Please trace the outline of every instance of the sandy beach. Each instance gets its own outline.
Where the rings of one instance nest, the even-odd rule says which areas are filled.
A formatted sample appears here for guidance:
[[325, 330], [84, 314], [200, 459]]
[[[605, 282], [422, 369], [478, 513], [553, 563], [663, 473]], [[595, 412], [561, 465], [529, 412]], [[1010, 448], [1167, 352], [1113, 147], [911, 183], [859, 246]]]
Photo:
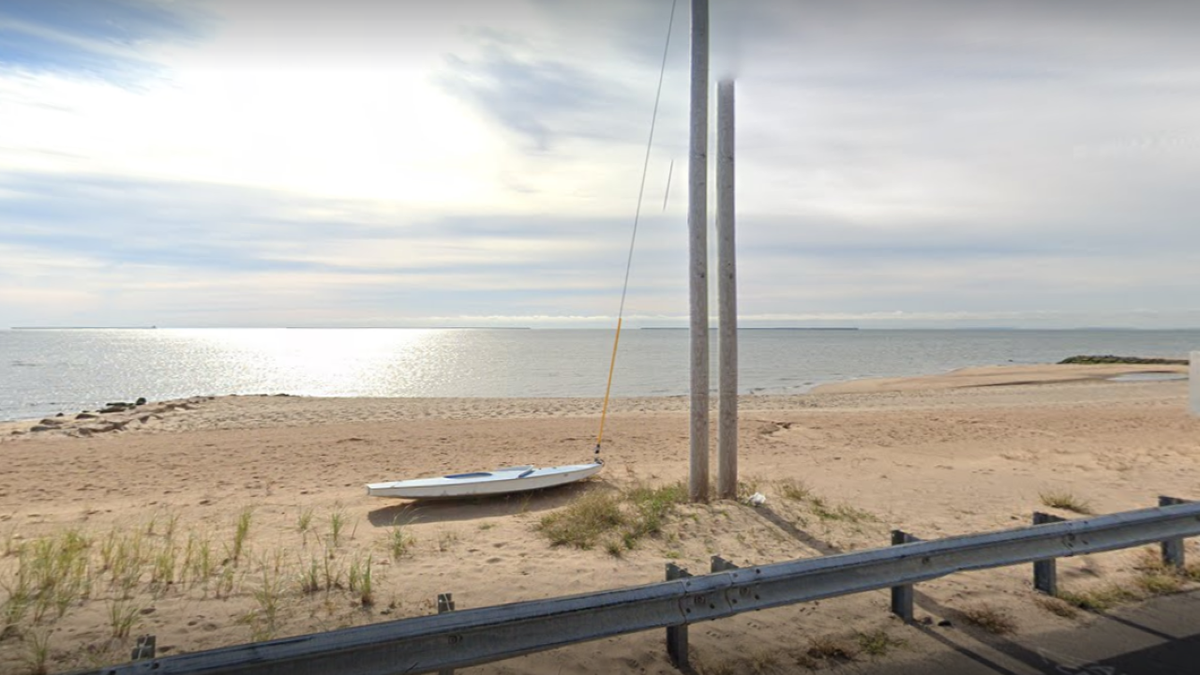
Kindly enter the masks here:
[[[1148, 372], [1187, 375], [1183, 366], [1017, 366], [968, 369], [938, 376], [832, 384], [805, 395], [740, 398], [740, 464], [744, 493], [761, 492], [768, 499], [760, 508], [733, 501], [678, 506], [659, 531], [615, 552], [607, 538], [588, 549], [553, 545], [538, 528], [543, 519], [591, 493], [659, 487], [687, 479], [687, 398], [617, 399], [610, 408], [603, 450], [606, 470], [587, 483], [525, 496], [432, 505], [366, 497], [363, 483], [525, 464], [553, 465], [590, 459], [602, 404], [596, 399], [324, 399], [281, 396], [235, 396], [148, 403], [125, 412], [0, 424], [0, 598], [5, 601], [0, 673], [31, 672], [40, 659], [52, 673], [126, 660], [136, 635], [153, 634], [163, 655], [434, 613], [437, 593], [451, 592], [460, 609], [660, 581], [667, 561], [701, 573], [715, 554], [740, 563], [765, 563], [887, 545], [893, 527], [927, 539], [1026, 525], [1035, 509], [1077, 518], [1080, 514], [1044, 505], [1045, 495], [1068, 496], [1097, 514], [1153, 506], [1160, 494], [1200, 499], [1200, 419], [1188, 415], [1187, 381], [1112, 381], [1113, 376]], [[889, 617], [887, 593], [875, 592], [695, 625], [691, 631], [692, 661], [702, 673], [805, 672], [841, 663], [812, 649], [818, 639], [852, 645], [857, 672], [950, 648]], [[1087, 626], [1091, 614], [1058, 615], [1037, 602], [1026, 567], [962, 574], [920, 585], [919, 617], [960, 640], [972, 639], [962, 614], [984, 607], [1009, 617], [1018, 636]], [[585, 644], [471, 669], [491, 673], [674, 673], [657, 632]], [[1146, 553], [1134, 550], [1063, 560], [1059, 584], [1075, 592], [1136, 584]], [[38, 546], [61, 549], [79, 541], [81, 567], [57, 570], [58, 577], [78, 579], [77, 588], [61, 583], [40, 603], [30, 595]], [[864, 636], [894, 641], [895, 647], [873, 655]], [[370, 590], [362, 589], [369, 562]]]

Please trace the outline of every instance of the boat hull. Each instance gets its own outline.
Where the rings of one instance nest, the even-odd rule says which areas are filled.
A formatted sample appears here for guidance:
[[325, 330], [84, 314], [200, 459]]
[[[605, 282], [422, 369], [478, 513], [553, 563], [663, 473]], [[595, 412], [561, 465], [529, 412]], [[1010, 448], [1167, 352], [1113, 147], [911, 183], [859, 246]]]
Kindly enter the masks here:
[[428, 478], [366, 484], [368, 496], [391, 498], [426, 499], [445, 499], [506, 494], [554, 487], [585, 479], [598, 473], [603, 467], [603, 463], [598, 461], [594, 463], [537, 468], [530, 466], [510, 467], [489, 471]]

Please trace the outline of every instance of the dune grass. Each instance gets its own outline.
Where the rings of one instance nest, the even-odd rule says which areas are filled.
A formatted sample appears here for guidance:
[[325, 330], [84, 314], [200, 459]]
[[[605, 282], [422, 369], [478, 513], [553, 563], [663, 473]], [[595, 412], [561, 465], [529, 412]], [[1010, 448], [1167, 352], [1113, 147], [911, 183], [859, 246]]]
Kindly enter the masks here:
[[891, 637], [883, 628], [869, 632], [860, 632], [856, 634], [856, 639], [861, 652], [870, 656], [880, 657], [885, 655], [895, 648], [902, 648], [908, 645], [906, 641]]
[[[375, 564], [373, 551], [385, 556], [394, 544], [401, 555], [411, 553], [412, 537], [398, 527], [393, 535], [378, 534], [369, 545], [344, 554], [337, 544], [354, 538], [355, 523], [338, 504], [329, 516], [330, 530], [314, 542], [311, 516], [279, 530], [286, 536], [267, 545], [255, 541], [254, 506], [245, 506], [222, 530], [210, 531], [208, 522], [189, 523], [178, 513], [162, 509], [143, 521], [114, 524], [94, 533], [81, 528], [67, 528], [25, 540], [14, 527], [2, 540], [7, 552], [0, 556], [0, 647], [6, 659], [27, 662], [29, 672], [89, 667], [93, 669], [127, 659], [130, 640], [144, 622], [157, 625], [168, 620], [162, 608], [184, 603], [236, 599], [252, 608], [237, 621], [248, 628], [251, 641], [276, 637], [290, 619], [291, 604], [325, 591], [306, 613], [342, 622], [347, 611], [367, 611], [375, 605], [380, 570]], [[63, 620], [82, 612], [91, 613], [103, 628], [103, 640], [70, 649], [49, 650], [50, 636], [59, 636]], [[213, 551], [214, 542], [224, 547], [224, 556]], [[28, 651], [27, 655], [11, 653], [16, 646]]]
[[1089, 612], [1103, 613], [1123, 603], [1138, 599], [1140, 595], [1131, 590], [1114, 584], [1091, 589], [1084, 591], [1075, 591], [1059, 590], [1056, 597], [1070, 605]]
[[568, 545], [583, 549], [593, 548], [603, 537], [605, 550], [613, 555], [619, 555], [626, 550], [632, 550], [642, 538], [658, 534], [676, 507], [687, 500], [686, 487], [680, 482], [657, 487], [641, 485], [622, 491], [591, 490], [564, 508], [542, 518], [536, 528], [555, 546]]
[[960, 610], [962, 617], [966, 623], [980, 628], [995, 635], [1003, 635], [1015, 632], [1017, 627], [1015, 621], [1010, 613], [1005, 610], [995, 608], [987, 604], [980, 604]]
[[1039, 494], [1041, 502], [1045, 506], [1087, 515], [1094, 513], [1092, 506], [1089, 502], [1080, 498], [1069, 492], [1061, 491], [1052, 491]]
[[1079, 613], [1078, 607], [1059, 598], [1040, 594], [1034, 597], [1034, 602], [1041, 608], [1051, 613], [1063, 618], [1072, 619], [1077, 617]]
[[841, 638], [830, 636], [821, 636], [813, 638], [804, 654], [807, 658], [821, 662], [845, 663], [857, 660], [859, 653], [859, 649], [854, 643]]

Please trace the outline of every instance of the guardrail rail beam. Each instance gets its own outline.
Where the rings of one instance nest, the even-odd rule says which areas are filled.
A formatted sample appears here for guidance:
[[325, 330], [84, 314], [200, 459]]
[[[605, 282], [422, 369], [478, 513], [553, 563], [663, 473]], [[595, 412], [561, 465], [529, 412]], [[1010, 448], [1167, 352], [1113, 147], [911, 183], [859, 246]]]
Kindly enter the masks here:
[[[884, 548], [762, 565], [632, 587], [458, 611], [154, 659], [88, 671], [97, 675], [314, 675], [337, 672], [341, 675], [374, 675], [415, 674], [476, 665], [573, 644], [647, 630], [673, 627], [731, 616], [738, 613], [923, 582], [957, 572], [994, 568], [1133, 547], [1200, 535], [1200, 503], [1184, 503], [1002, 531], [901, 544]], [[686, 649], [674, 653], [686, 660]]]

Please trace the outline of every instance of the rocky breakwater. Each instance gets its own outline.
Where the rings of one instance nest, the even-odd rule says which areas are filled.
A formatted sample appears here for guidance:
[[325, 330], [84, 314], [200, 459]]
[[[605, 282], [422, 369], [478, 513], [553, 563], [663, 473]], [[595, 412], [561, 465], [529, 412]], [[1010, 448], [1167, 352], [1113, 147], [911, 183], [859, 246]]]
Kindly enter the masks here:
[[11, 437], [29, 434], [56, 434], [79, 437], [122, 431], [151, 424], [168, 413], [192, 410], [199, 403], [213, 397], [197, 397], [181, 400], [149, 404], [145, 398], [139, 398], [132, 402], [109, 402], [96, 411], [84, 410], [72, 416], [61, 413], [53, 417], [44, 418], [28, 427], [13, 429], [10, 433]]

